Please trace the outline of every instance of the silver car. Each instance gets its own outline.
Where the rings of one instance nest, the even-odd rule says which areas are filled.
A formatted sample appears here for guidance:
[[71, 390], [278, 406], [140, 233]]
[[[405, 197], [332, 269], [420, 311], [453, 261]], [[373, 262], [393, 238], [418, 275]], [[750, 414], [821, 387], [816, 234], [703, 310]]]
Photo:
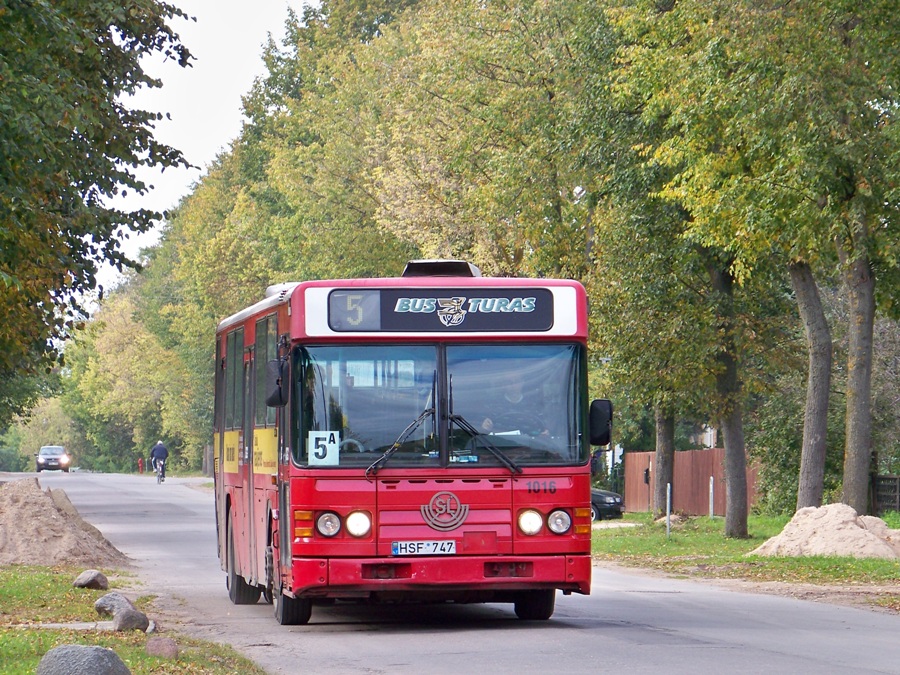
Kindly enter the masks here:
[[71, 458], [63, 446], [56, 445], [42, 446], [36, 456], [36, 471], [40, 472], [44, 470], [61, 470], [65, 472], [69, 472]]

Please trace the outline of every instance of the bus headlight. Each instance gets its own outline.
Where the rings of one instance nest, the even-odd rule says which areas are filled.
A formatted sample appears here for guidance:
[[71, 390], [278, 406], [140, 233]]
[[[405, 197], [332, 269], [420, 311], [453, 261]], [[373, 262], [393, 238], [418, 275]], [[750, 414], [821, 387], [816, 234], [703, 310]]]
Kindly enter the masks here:
[[532, 536], [537, 534], [541, 531], [543, 524], [543, 518], [539, 512], [532, 510], [525, 510], [520, 513], [518, 519], [518, 525], [521, 532], [526, 535]]
[[367, 535], [371, 529], [371, 519], [368, 513], [357, 511], [348, 515], [346, 521], [347, 530], [350, 535], [356, 537], [362, 537]]
[[568, 512], [561, 510], [556, 510], [551, 512], [548, 518], [548, 528], [556, 534], [564, 534], [570, 530], [572, 523], [572, 519]]
[[339, 533], [341, 528], [341, 522], [338, 514], [327, 512], [318, 516], [316, 523], [316, 528], [319, 533], [326, 537], [333, 537]]

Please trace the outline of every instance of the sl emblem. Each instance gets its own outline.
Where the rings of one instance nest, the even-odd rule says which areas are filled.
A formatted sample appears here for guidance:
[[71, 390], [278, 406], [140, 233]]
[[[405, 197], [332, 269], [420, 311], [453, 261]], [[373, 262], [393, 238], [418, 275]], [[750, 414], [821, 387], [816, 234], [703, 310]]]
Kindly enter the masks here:
[[434, 494], [429, 503], [420, 507], [421, 514], [426, 523], [432, 528], [439, 531], [448, 531], [458, 528], [465, 520], [469, 511], [469, 506], [462, 504], [456, 495], [448, 491], [444, 491]]

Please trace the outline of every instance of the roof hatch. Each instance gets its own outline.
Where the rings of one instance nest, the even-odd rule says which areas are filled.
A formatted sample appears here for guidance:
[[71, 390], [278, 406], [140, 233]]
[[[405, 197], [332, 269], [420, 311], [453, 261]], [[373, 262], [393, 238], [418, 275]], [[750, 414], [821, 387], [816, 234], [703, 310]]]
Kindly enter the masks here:
[[482, 277], [481, 270], [476, 266], [468, 262], [460, 260], [434, 259], [408, 261], [402, 275], [404, 277]]

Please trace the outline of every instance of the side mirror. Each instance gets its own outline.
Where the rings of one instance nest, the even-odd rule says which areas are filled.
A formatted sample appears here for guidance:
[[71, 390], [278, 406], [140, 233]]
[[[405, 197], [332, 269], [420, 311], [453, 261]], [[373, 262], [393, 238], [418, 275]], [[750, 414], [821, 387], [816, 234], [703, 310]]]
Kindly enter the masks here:
[[270, 407], [283, 407], [287, 404], [289, 391], [288, 366], [287, 361], [279, 359], [267, 361], [266, 368], [266, 405]]
[[611, 437], [611, 426], [613, 410], [611, 401], [604, 399], [598, 399], [591, 402], [589, 414], [589, 425], [590, 445], [604, 446], [609, 444]]

